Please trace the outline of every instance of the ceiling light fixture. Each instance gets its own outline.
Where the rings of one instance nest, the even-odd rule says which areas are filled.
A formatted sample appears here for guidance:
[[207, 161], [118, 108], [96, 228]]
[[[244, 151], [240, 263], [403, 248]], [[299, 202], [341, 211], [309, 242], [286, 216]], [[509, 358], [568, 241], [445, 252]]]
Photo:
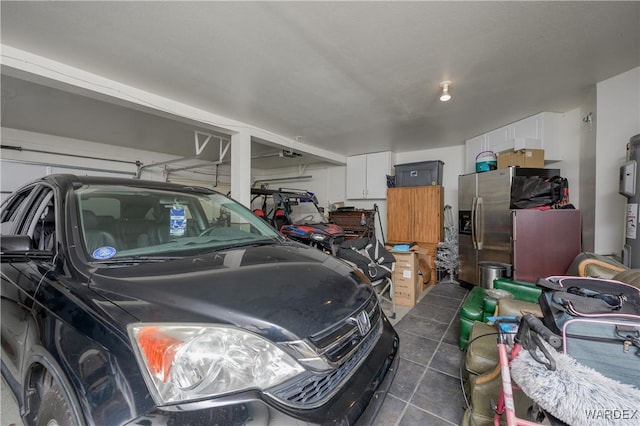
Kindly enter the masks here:
[[440, 101], [445, 102], [450, 100], [451, 96], [449, 92], [449, 87], [451, 83], [451, 81], [444, 81], [440, 83], [440, 87], [442, 88], [442, 92], [440, 97]]

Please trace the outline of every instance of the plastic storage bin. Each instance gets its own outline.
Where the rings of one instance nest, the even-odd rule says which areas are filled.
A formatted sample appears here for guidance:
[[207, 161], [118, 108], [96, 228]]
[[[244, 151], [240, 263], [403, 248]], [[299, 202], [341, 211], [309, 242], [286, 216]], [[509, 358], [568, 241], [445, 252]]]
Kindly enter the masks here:
[[442, 171], [444, 163], [439, 160], [432, 160], [434, 161], [429, 161], [410, 163], [395, 165], [395, 183], [396, 187], [416, 186], [442, 185]]

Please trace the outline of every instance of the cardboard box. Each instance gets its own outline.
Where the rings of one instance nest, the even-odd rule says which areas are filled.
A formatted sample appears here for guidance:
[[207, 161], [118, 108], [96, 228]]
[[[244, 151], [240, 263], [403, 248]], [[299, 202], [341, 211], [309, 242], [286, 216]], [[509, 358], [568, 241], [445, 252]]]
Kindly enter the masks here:
[[418, 285], [418, 254], [412, 251], [406, 252], [394, 252], [392, 253], [396, 259], [394, 275], [393, 277], [394, 283], [394, 295], [396, 304], [402, 306], [411, 307], [415, 306], [420, 291]]
[[420, 247], [419, 249], [413, 250], [417, 253], [418, 267], [420, 278], [419, 277], [420, 288], [419, 286], [421, 292], [425, 290], [431, 282], [435, 283], [432, 277], [432, 266], [433, 261], [427, 249]]
[[[435, 253], [438, 243], [428, 243], [420, 242], [411, 247], [410, 251], [417, 253], [418, 266], [419, 276], [418, 281], [421, 282], [420, 291], [424, 291], [428, 288], [430, 284], [437, 285], [436, 270], [434, 261], [430, 253]], [[385, 246], [387, 250], [391, 251], [394, 255], [399, 252], [392, 251], [395, 244], [407, 244], [405, 243], [396, 243], [388, 242]]]
[[522, 149], [524, 150], [512, 151], [507, 151], [499, 153], [497, 157], [497, 168], [499, 169], [506, 168], [510, 166], [517, 166], [531, 168], [544, 168], [544, 150], [540, 149]]
[[410, 285], [406, 282], [396, 281], [394, 289], [394, 294], [396, 305], [400, 306], [409, 307], [414, 307], [417, 301], [417, 299], [414, 287]]

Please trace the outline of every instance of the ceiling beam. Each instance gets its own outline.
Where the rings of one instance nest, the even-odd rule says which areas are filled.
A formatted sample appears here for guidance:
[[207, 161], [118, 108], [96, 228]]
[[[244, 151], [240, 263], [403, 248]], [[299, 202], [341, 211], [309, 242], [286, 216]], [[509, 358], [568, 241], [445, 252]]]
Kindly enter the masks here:
[[333, 164], [346, 164], [346, 156], [330, 152], [243, 122], [227, 118], [171, 99], [124, 84], [120, 82], [7, 45], [0, 44], [2, 72], [20, 78], [42, 83], [46, 80], [51, 86], [76, 93], [122, 105], [129, 104], [143, 111], [162, 116], [179, 117], [197, 122], [223, 134], [232, 135], [241, 131], [248, 132], [251, 136], [294, 151], [307, 153], [320, 157]]

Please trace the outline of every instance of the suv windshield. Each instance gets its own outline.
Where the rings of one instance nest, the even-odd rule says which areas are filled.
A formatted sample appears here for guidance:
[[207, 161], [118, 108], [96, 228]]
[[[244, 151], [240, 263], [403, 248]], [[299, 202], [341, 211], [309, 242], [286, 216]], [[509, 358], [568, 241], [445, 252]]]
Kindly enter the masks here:
[[87, 255], [94, 260], [103, 260], [133, 257], [194, 255], [198, 253], [238, 246], [272, 242], [279, 238], [278, 234], [264, 222], [258, 219], [248, 210], [236, 202], [218, 193], [190, 192], [176, 192], [135, 187], [86, 185], [75, 192], [79, 213], [79, 229]]

